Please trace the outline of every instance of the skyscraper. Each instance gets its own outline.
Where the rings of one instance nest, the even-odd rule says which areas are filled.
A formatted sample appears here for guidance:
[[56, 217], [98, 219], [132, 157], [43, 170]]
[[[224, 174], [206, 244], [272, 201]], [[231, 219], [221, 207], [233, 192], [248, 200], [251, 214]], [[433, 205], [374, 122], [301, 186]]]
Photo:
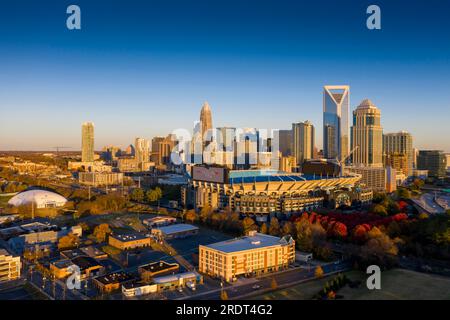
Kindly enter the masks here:
[[283, 157], [287, 157], [292, 155], [293, 143], [293, 141], [292, 130], [277, 130], [275, 131], [274, 132], [274, 140], [278, 142], [278, 146], [279, 150], [282, 154]]
[[339, 160], [343, 160], [348, 156], [349, 152], [349, 100], [350, 90], [349, 86], [324, 86], [323, 99], [323, 126], [324, 134], [323, 139], [324, 157], [329, 159], [338, 158]]
[[379, 167], [383, 166], [383, 155], [382, 151], [383, 141], [382, 129], [380, 121], [381, 119], [381, 112], [369, 99], [365, 99], [360, 104], [353, 112], [353, 125], [351, 129], [351, 149], [356, 148], [352, 154], [353, 164], [375, 167]]
[[429, 170], [429, 176], [439, 178], [445, 178], [446, 174], [447, 161], [444, 152], [440, 150], [420, 150], [418, 155], [417, 162], [417, 166], [419, 170]]
[[301, 165], [305, 161], [313, 158], [315, 139], [315, 133], [314, 126], [309, 121], [292, 123], [293, 150], [293, 154], [296, 160], [296, 165]]
[[150, 154], [150, 141], [146, 139], [137, 137], [135, 140], [135, 158], [138, 164], [138, 167], [142, 170], [144, 170], [144, 163], [149, 162]]
[[[203, 141], [206, 141], [208, 132], [209, 130], [209, 134], [212, 134], [211, 129], [212, 131], [212, 113], [209, 104], [205, 100], [205, 102], [202, 107], [200, 115], [200, 124]], [[210, 140], [210, 137], [208, 137], [208, 140]]]
[[414, 166], [414, 158], [413, 143], [413, 139], [411, 134], [405, 131], [394, 133], [388, 133], [383, 135], [383, 153], [386, 158], [394, 154], [404, 154], [407, 158], [407, 166], [406, 170], [405, 175], [409, 176], [412, 174], [412, 170]]
[[82, 162], [93, 162], [94, 160], [94, 123], [90, 122], [86, 122], [82, 124]]

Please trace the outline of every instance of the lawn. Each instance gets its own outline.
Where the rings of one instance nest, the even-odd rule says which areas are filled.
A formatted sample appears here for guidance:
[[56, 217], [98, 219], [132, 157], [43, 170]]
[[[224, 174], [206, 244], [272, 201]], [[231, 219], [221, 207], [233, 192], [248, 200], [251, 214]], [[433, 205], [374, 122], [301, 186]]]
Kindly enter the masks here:
[[259, 296], [252, 297], [249, 299], [262, 300], [308, 300], [312, 298], [315, 294], [321, 290], [327, 281], [331, 280], [335, 276], [327, 277], [306, 282], [287, 288], [264, 294]]
[[366, 274], [354, 271], [346, 274], [352, 280], [361, 280], [363, 284], [358, 288], [353, 289], [348, 286], [338, 291], [338, 295], [344, 295], [344, 299], [357, 300], [404, 300], [413, 299], [420, 300], [441, 299], [450, 300], [450, 278], [436, 275], [421, 273], [403, 269], [394, 269], [381, 273], [381, 290], [370, 290], [365, 286]]
[[[343, 299], [350, 300], [403, 300], [414, 299], [419, 300], [442, 299], [450, 299], [450, 278], [422, 273], [401, 269], [395, 269], [387, 271], [381, 273], [381, 290], [370, 290], [365, 286], [367, 275], [361, 272], [356, 271], [352, 271], [345, 273], [349, 279], [353, 281], [357, 280], [361, 281], [361, 285], [357, 288], [351, 288], [347, 286], [338, 291], [337, 295], [343, 296]], [[333, 276], [307, 282], [252, 298], [252, 299], [273, 300], [300, 300], [309, 299], [321, 289], [322, 289], [325, 282], [333, 278]]]

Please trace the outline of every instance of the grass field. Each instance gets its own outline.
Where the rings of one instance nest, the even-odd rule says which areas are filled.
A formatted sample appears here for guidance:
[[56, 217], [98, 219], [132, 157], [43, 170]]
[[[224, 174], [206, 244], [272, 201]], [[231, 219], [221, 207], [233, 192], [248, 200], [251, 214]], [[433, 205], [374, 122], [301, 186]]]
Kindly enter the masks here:
[[[345, 273], [351, 281], [360, 280], [362, 284], [357, 288], [351, 288], [347, 286], [338, 291], [337, 294], [348, 300], [403, 300], [414, 299], [418, 300], [443, 299], [450, 300], [450, 278], [422, 273], [401, 269], [394, 269], [381, 273], [381, 290], [368, 290], [365, 284], [367, 278], [366, 274], [357, 271], [353, 271]], [[334, 277], [329, 277], [323, 279], [311, 281], [276, 291], [252, 298], [252, 299], [275, 300], [300, 300], [309, 299], [321, 289], [326, 282]]]
[[353, 280], [362, 280], [362, 285], [358, 288], [353, 289], [348, 286], [338, 291], [338, 295], [344, 295], [344, 299], [357, 300], [406, 300], [410, 299], [423, 300], [438, 299], [450, 300], [450, 278], [440, 276], [421, 273], [403, 269], [394, 269], [381, 274], [381, 290], [368, 290], [365, 285], [366, 277], [365, 273], [353, 272], [348, 273], [348, 277]]

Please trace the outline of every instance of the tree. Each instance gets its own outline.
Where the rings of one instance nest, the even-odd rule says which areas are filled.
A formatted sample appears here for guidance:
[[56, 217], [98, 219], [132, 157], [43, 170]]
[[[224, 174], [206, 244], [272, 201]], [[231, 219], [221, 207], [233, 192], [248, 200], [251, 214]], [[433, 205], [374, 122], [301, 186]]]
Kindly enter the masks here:
[[157, 187], [155, 189], [151, 189], [147, 191], [146, 196], [146, 200], [151, 203], [153, 202], [157, 202], [158, 201], [162, 198], [162, 193], [163, 195], [161, 188]]
[[244, 234], [247, 235], [249, 231], [256, 230], [257, 227], [254, 220], [253, 219], [249, 217], [245, 217], [242, 222], [242, 226], [243, 228]]
[[70, 233], [65, 236], [61, 237], [58, 242], [58, 249], [61, 250], [71, 249], [75, 247], [79, 244], [79, 238], [75, 235], [72, 233]]
[[222, 290], [220, 296], [221, 300], [228, 300], [228, 295], [226, 291], [227, 290]]
[[308, 252], [311, 252], [313, 247], [312, 235], [311, 224], [308, 219], [301, 219], [295, 223], [296, 230], [297, 236], [297, 245], [300, 250]]
[[324, 276], [324, 272], [321, 266], [319, 265], [318, 265], [315, 270], [315, 274], [314, 272], [316, 278], [322, 278]]
[[293, 223], [289, 221], [286, 221], [283, 226], [282, 230], [282, 234], [285, 235], [295, 235], [295, 228]]
[[112, 232], [108, 224], [104, 223], [99, 225], [94, 228], [93, 234], [96, 239], [98, 243], [104, 242], [106, 239], [106, 235], [111, 233]]
[[272, 217], [270, 221], [269, 234], [272, 235], [276, 236], [280, 234], [280, 227], [278, 219], [276, 217]]
[[196, 210], [191, 209], [186, 212], [185, 219], [190, 222], [192, 223], [197, 219], [197, 215], [195, 211]]
[[376, 204], [372, 209], [372, 212], [379, 215], [384, 216], [388, 215], [387, 214], [387, 211], [385, 207], [384, 206], [380, 204]]
[[405, 188], [398, 188], [396, 192], [398, 198], [401, 199], [409, 199], [411, 198], [411, 194], [409, 190]]
[[260, 233], [265, 234], [269, 233], [268, 232], [268, 230], [267, 223], [262, 223], [260, 230]]
[[204, 223], [206, 223], [212, 213], [212, 209], [209, 205], [205, 205], [200, 211], [200, 220]]
[[274, 276], [271, 281], [271, 288], [272, 290], [276, 290], [278, 286], [277, 282]]
[[138, 202], [142, 202], [144, 199], [144, 190], [140, 188], [134, 188], [131, 194], [131, 199], [134, 201]]
[[340, 238], [344, 238], [347, 237], [347, 233], [348, 234], [346, 225], [340, 222], [335, 222], [332, 228], [332, 234], [336, 237]]

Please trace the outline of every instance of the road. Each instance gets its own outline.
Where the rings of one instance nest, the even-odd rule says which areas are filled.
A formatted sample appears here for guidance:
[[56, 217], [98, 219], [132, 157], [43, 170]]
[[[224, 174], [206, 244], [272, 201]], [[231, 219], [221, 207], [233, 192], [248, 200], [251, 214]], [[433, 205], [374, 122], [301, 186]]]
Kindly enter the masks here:
[[[315, 279], [315, 268], [312, 266], [310, 270], [297, 268], [287, 270], [282, 272], [266, 275], [255, 279], [254, 281], [239, 285], [227, 284], [224, 287], [227, 293], [229, 299], [244, 299], [250, 296], [260, 294], [271, 290], [271, 283], [273, 278], [275, 278], [277, 283], [277, 288], [287, 287], [305, 281]], [[341, 261], [322, 265], [322, 268], [325, 275], [337, 272], [343, 272], [351, 269], [350, 263]], [[198, 294], [180, 298], [180, 300], [188, 299], [203, 300], [220, 300], [221, 288]], [[259, 286], [258, 289], [254, 289], [255, 284]]]
[[435, 195], [430, 193], [425, 193], [418, 199], [412, 199], [413, 202], [427, 213], [430, 214], [440, 214], [445, 213], [445, 208], [444, 208], [437, 202], [436, 201]]

